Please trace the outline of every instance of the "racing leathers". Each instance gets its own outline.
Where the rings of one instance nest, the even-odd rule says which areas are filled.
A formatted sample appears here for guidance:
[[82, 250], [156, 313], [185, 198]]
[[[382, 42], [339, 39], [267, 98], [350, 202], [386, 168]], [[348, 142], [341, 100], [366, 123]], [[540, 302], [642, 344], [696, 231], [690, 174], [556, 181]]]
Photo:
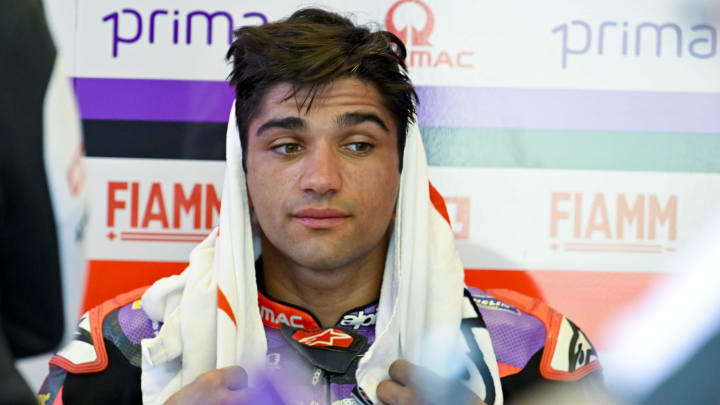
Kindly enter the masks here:
[[[332, 328], [320, 328], [318, 320], [309, 311], [269, 298], [260, 285], [258, 300], [267, 340], [266, 374], [274, 384], [274, 389], [292, 393], [292, 398], [284, 403], [302, 405], [345, 405], [369, 403], [357, 386], [355, 376], [358, 361], [375, 339], [377, 301], [346, 312]], [[463, 319], [463, 327], [478, 324], [488, 328], [498, 364], [505, 403], [512, 403], [518, 396], [539, 385], [563, 384], [567, 382], [587, 386], [590, 394], [600, 386], [599, 365], [595, 350], [582, 331], [569, 320], [538, 300], [507, 290], [483, 291], [469, 287], [465, 292], [465, 300], [474, 310], [476, 317]], [[163, 325], [151, 320], [142, 309], [140, 298], [145, 289], [139, 289], [115, 298], [90, 311], [81, 318], [76, 339], [50, 360], [50, 373], [39, 393], [40, 403], [73, 405], [110, 403], [119, 405], [141, 403], [141, 339], [154, 337]], [[468, 347], [472, 351], [473, 332], [462, 330]], [[494, 403], [495, 393], [489, 392], [484, 400], [490, 405]]]

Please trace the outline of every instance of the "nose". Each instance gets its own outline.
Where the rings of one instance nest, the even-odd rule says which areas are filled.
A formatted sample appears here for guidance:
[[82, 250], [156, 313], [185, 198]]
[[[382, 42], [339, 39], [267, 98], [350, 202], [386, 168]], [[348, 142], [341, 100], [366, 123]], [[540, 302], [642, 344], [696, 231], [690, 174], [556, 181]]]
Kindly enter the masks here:
[[340, 156], [338, 156], [330, 145], [321, 142], [315, 145], [304, 155], [300, 186], [305, 193], [312, 194], [318, 196], [323, 196], [337, 192], [340, 188], [342, 184], [341, 167]]

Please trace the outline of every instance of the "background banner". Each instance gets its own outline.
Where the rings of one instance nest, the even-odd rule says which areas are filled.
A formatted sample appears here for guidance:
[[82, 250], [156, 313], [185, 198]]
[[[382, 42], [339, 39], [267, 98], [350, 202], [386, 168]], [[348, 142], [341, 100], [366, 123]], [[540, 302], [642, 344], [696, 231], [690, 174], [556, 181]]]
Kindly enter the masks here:
[[[602, 350], [608, 322], [669, 271], [671, 262], [720, 198], [720, 65], [717, 32], [720, 27], [720, 1], [647, 0], [625, 1], [437, 0], [345, 1], [323, 5], [358, 21], [393, 31], [408, 45], [410, 71], [420, 97], [419, 121], [429, 159], [431, 180], [446, 198], [468, 282], [483, 288], [504, 287], [541, 297], [576, 321]], [[216, 224], [222, 184], [225, 127], [234, 93], [224, 81], [230, 70], [224, 59], [234, 28], [284, 18], [300, 7], [321, 4], [292, 1], [115, 1], [78, 0], [46, 3], [49, 19], [70, 70], [84, 126], [92, 213], [89, 225], [89, 281], [86, 308], [114, 295], [184, 268], [190, 249]]]

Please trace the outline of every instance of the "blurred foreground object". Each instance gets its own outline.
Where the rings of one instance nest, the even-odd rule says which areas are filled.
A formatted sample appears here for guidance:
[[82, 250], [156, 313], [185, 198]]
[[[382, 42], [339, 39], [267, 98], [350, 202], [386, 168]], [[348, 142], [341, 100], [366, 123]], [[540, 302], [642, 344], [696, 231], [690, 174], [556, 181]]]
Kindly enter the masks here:
[[717, 269], [720, 262], [720, 208], [716, 207], [714, 213], [701, 232], [680, 250], [681, 254], [674, 266], [677, 275], [660, 286], [637, 308], [630, 313], [619, 323], [605, 362], [606, 375], [608, 387], [621, 397], [634, 403], [651, 404], [664, 404], [687, 403], [697, 404], [716, 403], [720, 400], [720, 368], [717, 364], [720, 360], [720, 276]]
[[0, 14], [0, 253], [3, 263], [0, 279], [0, 404], [35, 404], [35, 399], [14, 367], [14, 360], [50, 351], [69, 338], [78, 314], [84, 283], [84, 260], [83, 243], [87, 213], [82, 140], [78, 116], [69, 81], [58, 62], [58, 56], [49, 33], [40, 1], [10, 0], [3, 3], [3, 10]]

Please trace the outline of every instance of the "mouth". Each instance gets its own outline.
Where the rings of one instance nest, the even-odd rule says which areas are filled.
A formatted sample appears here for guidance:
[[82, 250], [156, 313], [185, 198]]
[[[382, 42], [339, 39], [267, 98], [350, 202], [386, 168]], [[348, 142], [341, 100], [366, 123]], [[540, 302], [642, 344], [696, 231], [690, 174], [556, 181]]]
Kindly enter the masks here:
[[296, 221], [312, 229], [329, 229], [339, 225], [348, 220], [352, 216], [347, 212], [342, 210], [331, 208], [304, 208], [292, 214], [292, 218]]

